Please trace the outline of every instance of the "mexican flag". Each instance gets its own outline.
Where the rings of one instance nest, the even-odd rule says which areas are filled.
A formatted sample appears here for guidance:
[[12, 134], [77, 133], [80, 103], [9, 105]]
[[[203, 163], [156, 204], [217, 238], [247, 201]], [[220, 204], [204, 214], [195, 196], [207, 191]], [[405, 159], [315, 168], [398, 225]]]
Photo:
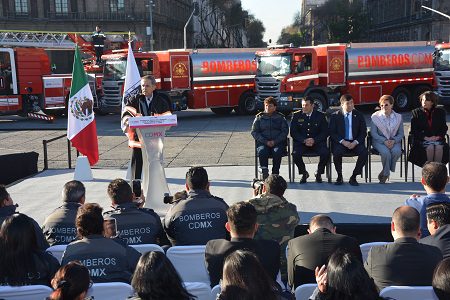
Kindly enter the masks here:
[[70, 92], [70, 98], [68, 104], [68, 116], [67, 137], [72, 142], [72, 146], [76, 148], [79, 152], [88, 157], [91, 166], [97, 163], [99, 159], [97, 132], [93, 109], [93, 98], [86, 74], [83, 67], [78, 46], [76, 46], [73, 67], [72, 80]]

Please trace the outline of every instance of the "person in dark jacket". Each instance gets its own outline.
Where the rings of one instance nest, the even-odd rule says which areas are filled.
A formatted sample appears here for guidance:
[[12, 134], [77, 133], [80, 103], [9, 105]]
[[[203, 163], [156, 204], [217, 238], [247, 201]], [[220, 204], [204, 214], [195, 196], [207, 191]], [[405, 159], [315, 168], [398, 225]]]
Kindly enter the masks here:
[[103, 55], [105, 40], [106, 40], [106, 36], [102, 31], [101, 27], [100, 26], [96, 26], [95, 30], [92, 35], [92, 44], [93, 44], [96, 56], [96, 64], [99, 65], [101, 64], [101, 56]]
[[62, 193], [62, 199], [64, 204], [56, 209], [46, 218], [42, 227], [43, 232], [48, 242], [51, 246], [55, 245], [68, 244], [76, 239], [76, 234], [75, 219], [78, 208], [85, 202], [85, 194], [86, 192], [85, 187], [82, 182], [75, 180], [66, 183], [63, 188]]
[[152, 209], [146, 208], [140, 208], [137, 203], [133, 201], [134, 195], [130, 186], [124, 179], [114, 179], [108, 186], [107, 191], [112, 203], [113, 210], [105, 212], [103, 217], [106, 219], [114, 219], [116, 224], [118, 237], [124, 240], [128, 245], [143, 244], [166, 244], [167, 239], [164, 231], [162, 227], [160, 218]]
[[445, 110], [437, 107], [438, 97], [434, 92], [428, 91], [420, 95], [419, 98], [422, 107], [416, 109], [412, 111], [411, 124], [411, 129], [410, 134], [413, 138], [413, 144], [408, 157], [409, 161], [421, 167], [428, 161], [441, 162], [446, 165], [449, 161], [449, 146], [445, 140], [445, 136], [448, 129], [446, 122], [446, 114]]
[[154, 116], [167, 114], [171, 114], [171, 111], [168, 100], [162, 97], [156, 90], [157, 87], [155, 78], [151, 75], [146, 75], [141, 78], [141, 94], [130, 97], [125, 103], [125, 109], [122, 114], [122, 126], [129, 139], [129, 147], [133, 149], [131, 158], [132, 178], [130, 179], [141, 179], [142, 171], [142, 154], [141, 147], [138, 136], [135, 130], [130, 130], [128, 124], [128, 119], [131, 117], [146, 116]]
[[33, 220], [24, 214], [15, 213], [5, 219], [1, 227], [0, 232], [0, 285], [20, 286], [25, 285], [44, 285], [51, 286], [51, 280], [59, 268], [59, 261], [49, 253], [39, 249], [35, 233], [35, 229]]
[[104, 237], [102, 209], [98, 204], [92, 203], [88, 203], [81, 206], [78, 211], [76, 218], [76, 226], [80, 239], [69, 244], [64, 253], [62, 259], [62, 265], [65, 265], [71, 261], [78, 260], [89, 269], [90, 276], [94, 282], [121, 282], [130, 283], [132, 275], [140, 256], [139, 252], [123, 243], [121, 240], [108, 238]]
[[[16, 213], [20, 213], [17, 210], [18, 204], [14, 204], [13, 200], [10, 195], [7, 191], [5, 185], [0, 185], [0, 225], [8, 217]], [[39, 249], [45, 250], [50, 246], [45, 238], [41, 228], [35, 220], [30, 217], [30, 219], [33, 224], [36, 237], [36, 241]]]
[[431, 235], [420, 240], [419, 241], [420, 243], [429, 245], [434, 246], [440, 249], [442, 254], [444, 258], [450, 258], [450, 203], [438, 203], [430, 205], [426, 208], [427, 224], [429, 231]]
[[315, 181], [321, 184], [322, 180], [321, 176], [324, 172], [329, 158], [329, 150], [327, 146], [328, 128], [328, 124], [324, 114], [314, 109], [314, 100], [309, 96], [302, 99], [302, 110], [293, 113], [290, 128], [290, 134], [293, 140], [293, 158], [299, 173], [302, 177], [299, 183], [306, 183], [309, 174], [306, 170], [303, 160], [303, 154], [316, 153], [320, 156], [319, 162], [315, 176]]
[[184, 198], [174, 200], [164, 218], [164, 228], [170, 241], [173, 246], [192, 245], [205, 245], [210, 239], [226, 238], [227, 235], [225, 225], [227, 219], [226, 214], [228, 207], [225, 201], [221, 198], [211, 195], [209, 191], [209, 183], [207, 171], [202, 167], [191, 167], [186, 174], [186, 193]]
[[289, 132], [289, 127], [283, 114], [276, 111], [277, 103], [273, 97], [269, 97], [264, 100], [264, 112], [257, 114], [253, 123], [251, 133], [256, 142], [257, 152], [264, 180], [269, 175], [268, 166], [268, 161], [270, 155], [273, 161], [272, 174], [279, 174], [282, 157], [286, 151], [287, 136]]

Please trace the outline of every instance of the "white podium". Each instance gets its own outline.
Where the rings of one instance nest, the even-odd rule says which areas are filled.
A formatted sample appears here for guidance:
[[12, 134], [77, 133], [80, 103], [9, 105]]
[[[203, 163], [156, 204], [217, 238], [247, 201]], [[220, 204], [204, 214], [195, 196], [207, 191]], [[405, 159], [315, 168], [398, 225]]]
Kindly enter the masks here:
[[[177, 115], [165, 115], [163, 116], [155, 116], [135, 117], [129, 119], [129, 127], [132, 129], [136, 129], [139, 139], [142, 145], [142, 156], [143, 160], [142, 175], [142, 188], [146, 198], [145, 207], [149, 207], [153, 208], [163, 202], [164, 193], [169, 193], [169, 190], [166, 179], [163, 164], [163, 151], [165, 132], [171, 127], [177, 125]], [[153, 206], [149, 204], [153, 202]]]

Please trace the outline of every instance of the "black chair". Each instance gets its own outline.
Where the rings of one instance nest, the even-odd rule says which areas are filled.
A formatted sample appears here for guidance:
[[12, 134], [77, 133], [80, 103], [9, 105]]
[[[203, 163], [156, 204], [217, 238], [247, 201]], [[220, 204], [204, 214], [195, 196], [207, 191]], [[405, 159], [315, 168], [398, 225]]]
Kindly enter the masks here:
[[[290, 152], [291, 154], [290, 147], [290, 141], [289, 136], [286, 140], [285, 151], [284, 151], [282, 156], [284, 157], [287, 156], [288, 158], [288, 164], [289, 182], [293, 183], [292, 182], [291, 163], [291, 159]], [[257, 143], [255, 139], [255, 156], [254, 154], [255, 160], [255, 178], [262, 179], [262, 178], [258, 169], [259, 167], [259, 161], [257, 151]], [[272, 158], [271, 154], [268, 158]]]
[[[372, 146], [372, 139], [370, 131], [369, 130], [366, 140], [368, 151], [368, 172], [369, 182], [371, 182], [371, 155], [380, 155], [378, 151]], [[402, 153], [400, 157], [400, 177], [403, 177], [403, 159], [405, 162], [405, 182], [407, 182], [407, 178], [406, 174], [407, 174], [406, 168], [407, 170], [406, 149], [406, 141], [405, 137], [402, 138], [401, 149]], [[366, 176], [367, 178], [367, 174], [366, 172]]]
[[[408, 167], [409, 157], [411, 150], [411, 149], [414, 144], [414, 136], [413, 136], [410, 131], [408, 135], [407, 148], [407, 155], [406, 157], [407, 159], [405, 163], [405, 178], [409, 177], [408, 176]], [[412, 182], [415, 182], [415, 174], [414, 169], [414, 165], [411, 161], [411, 168]], [[447, 144], [449, 144], [450, 138], [448, 134], [445, 135], [445, 136]], [[447, 168], [450, 175], [450, 161], [447, 165]]]
[[[330, 151], [330, 159], [329, 161], [331, 166], [334, 161], [332, 163], [333, 158], [333, 154], [332, 147], [333, 143], [330, 137], [328, 140], [328, 144]], [[366, 161], [363, 172], [364, 174], [364, 178], [363, 175], [362, 173], [360, 177], [365, 179], [366, 184], [367, 183], [368, 175], [367, 177], [368, 171], [368, 164]], [[344, 154], [343, 157], [353, 157], [358, 155], [352, 151]], [[329, 178], [328, 176], [328, 182], [331, 183], [332, 181], [332, 171], [330, 166]]]
[[[326, 165], [325, 174], [328, 180], [328, 182], [332, 182], [330, 181], [331, 171], [331, 154], [329, 151], [329, 157], [328, 161]], [[293, 156], [293, 150], [291, 153], [291, 158], [292, 166], [291, 164], [292, 172], [292, 182], [295, 182], [296, 167]], [[308, 151], [310, 152], [303, 153], [302, 156], [305, 157], [319, 157], [320, 155], [316, 152]], [[294, 149], [294, 147], [292, 143], [292, 149]], [[328, 140], [327, 143], [328, 145]], [[292, 142], [293, 143], [293, 139]]]

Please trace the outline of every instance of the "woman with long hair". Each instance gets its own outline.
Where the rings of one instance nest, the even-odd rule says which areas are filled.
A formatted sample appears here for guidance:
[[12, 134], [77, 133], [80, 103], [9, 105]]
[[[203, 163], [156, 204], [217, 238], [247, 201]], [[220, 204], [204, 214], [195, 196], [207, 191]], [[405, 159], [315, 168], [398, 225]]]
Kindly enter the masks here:
[[59, 261], [49, 253], [39, 250], [36, 239], [35, 229], [33, 223], [29, 217], [23, 214], [16, 213], [6, 219], [1, 226], [0, 233], [0, 285], [20, 286], [23, 285], [45, 285], [50, 286], [50, 282], [59, 267]]
[[402, 116], [393, 110], [394, 98], [389, 95], [383, 95], [379, 100], [380, 110], [372, 114], [371, 119], [372, 120], [370, 133], [371, 133], [373, 147], [378, 151], [381, 157], [382, 166], [382, 170], [378, 176], [379, 182], [384, 184], [389, 177], [391, 172], [395, 171], [396, 164], [402, 153], [401, 145], [404, 134]]
[[276, 283], [269, 277], [261, 264], [255, 254], [249, 251], [237, 250], [227, 256], [224, 263], [221, 287], [221, 292], [217, 299], [220, 300], [257, 300], [261, 299], [270, 300], [275, 300], [286, 299], [280, 292]]
[[54, 291], [47, 300], [81, 300], [85, 299], [88, 290], [92, 284], [89, 273], [88, 269], [78, 261], [72, 261], [58, 270], [51, 282]]
[[190, 300], [195, 298], [194, 296], [187, 292], [182, 283], [182, 281], [179, 275], [170, 261], [162, 252], [152, 251], [142, 255], [137, 265], [132, 279], [131, 284], [136, 294], [132, 299], [149, 300]]
[[315, 272], [318, 285], [318, 289], [314, 299], [319, 300], [375, 300], [382, 299], [374, 282], [369, 276], [365, 270], [361, 262], [352, 254], [338, 250], [331, 255], [327, 266], [323, 265], [320, 269], [317, 267]]
[[426, 161], [442, 162], [444, 164], [448, 163], [449, 159], [449, 147], [445, 140], [445, 136], [448, 129], [446, 122], [446, 110], [437, 107], [438, 101], [438, 96], [434, 93], [428, 90], [419, 96], [421, 107], [413, 110], [411, 120], [411, 129], [410, 133], [413, 137], [413, 143], [411, 151], [409, 155], [409, 160], [416, 165], [422, 167]]

